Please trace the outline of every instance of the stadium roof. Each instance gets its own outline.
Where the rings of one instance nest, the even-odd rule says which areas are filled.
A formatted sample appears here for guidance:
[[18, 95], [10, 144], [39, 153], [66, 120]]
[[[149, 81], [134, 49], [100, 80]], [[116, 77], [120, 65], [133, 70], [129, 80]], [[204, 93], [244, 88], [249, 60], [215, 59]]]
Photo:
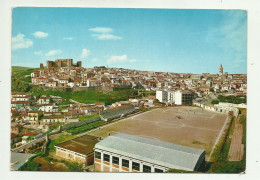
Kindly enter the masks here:
[[197, 164], [200, 158], [200, 157], [205, 158], [205, 151], [200, 149], [193, 148], [165, 142], [160, 141], [126, 134], [119, 133], [111, 136], [109, 136], [95, 145], [95, 149], [100, 149], [108, 151], [130, 157], [144, 161], [152, 163], [166, 167], [175, 169], [179, 169], [191, 171], [195, 170]]

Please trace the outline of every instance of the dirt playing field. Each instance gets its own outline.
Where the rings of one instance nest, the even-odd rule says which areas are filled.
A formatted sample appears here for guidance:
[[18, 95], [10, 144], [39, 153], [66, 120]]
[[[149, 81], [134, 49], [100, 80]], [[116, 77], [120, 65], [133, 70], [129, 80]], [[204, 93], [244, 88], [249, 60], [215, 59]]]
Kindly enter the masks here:
[[123, 133], [145, 137], [163, 141], [177, 144], [203, 149], [207, 150], [206, 151], [208, 157], [215, 143], [228, 116], [226, 115], [209, 111], [196, 107], [189, 107], [176, 107], [162, 108], [156, 109], [140, 114], [136, 115], [102, 127], [88, 132], [88, 134], [105, 138], [108, 134]]

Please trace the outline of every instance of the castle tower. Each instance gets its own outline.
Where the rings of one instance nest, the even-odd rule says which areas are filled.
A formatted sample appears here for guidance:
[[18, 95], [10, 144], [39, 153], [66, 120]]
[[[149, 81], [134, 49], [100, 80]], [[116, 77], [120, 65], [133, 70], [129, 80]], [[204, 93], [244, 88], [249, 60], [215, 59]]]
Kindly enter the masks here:
[[218, 73], [219, 75], [223, 75], [223, 68], [221, 63], [219, 69]]

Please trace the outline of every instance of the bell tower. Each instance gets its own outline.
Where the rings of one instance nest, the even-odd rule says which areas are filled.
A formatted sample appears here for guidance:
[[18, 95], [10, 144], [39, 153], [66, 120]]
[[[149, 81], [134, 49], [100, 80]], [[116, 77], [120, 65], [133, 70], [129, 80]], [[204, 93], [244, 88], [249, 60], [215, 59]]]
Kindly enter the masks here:
[[223, 69], [222, 64], [220, 64], [218, 72], [219, 75], [223, 75]]

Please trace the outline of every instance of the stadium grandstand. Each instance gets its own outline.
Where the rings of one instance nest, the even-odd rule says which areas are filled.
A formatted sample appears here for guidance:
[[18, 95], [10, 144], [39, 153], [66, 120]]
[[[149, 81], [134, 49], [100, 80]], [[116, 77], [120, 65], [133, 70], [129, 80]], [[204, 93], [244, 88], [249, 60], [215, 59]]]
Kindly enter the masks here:
[[129, 105], [127, 106], [121, 107], [107, 110], [105, 111], [100, 112], [100, 116], [101, 120], [108, 121], [118, 118], [123, 117], [129, 114], [131, 114], [137, 111], [134, 107], [133, 105]]

